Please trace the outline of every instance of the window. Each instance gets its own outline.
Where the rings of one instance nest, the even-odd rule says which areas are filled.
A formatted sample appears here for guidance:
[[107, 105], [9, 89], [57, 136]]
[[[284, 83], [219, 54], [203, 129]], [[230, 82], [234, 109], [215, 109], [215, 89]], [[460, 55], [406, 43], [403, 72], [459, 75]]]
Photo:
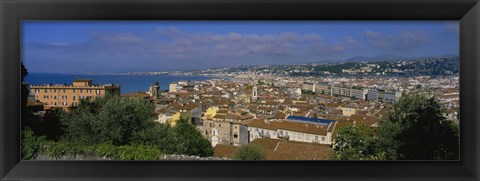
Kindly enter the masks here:
[[46, 93], [49, 91], [46, 89], [43, 91]]
[[96, 95], [100, 95], [100, 90], [96, 90]]
[[84, 90], [80, 89], [80, 93], [83, 93], [83, 91]]
[[66, 91], [66, 89], [63, 89], [63, 93], [67, 92]]
[[318, 136], [315, 136], [315, 141], [318, 141]]
[[40, 92], [39, 89], [35, 89], [35, 92]]
[[36, 100], [40, 99], [39, 98], [37, 94], [36, 96]]
[[54, 105], [57, 105], [57, 102], [54, 102]]
[[325, 137], [322, 136], [322, 141], [325, 141]]
[[234, 133], [234, 137], [235, 139], [239, 137], [238, 136], [237, 133]]
[[73, 96], [73, 100], [76, 100], [76, 98], [77, 97]]
[[219, 127], [221, 127], [221, 124], [219, 124]]
[[73, 107], [74, 106], [77, 106], [77, 102], [72, 102]]
[[73, 93], [75, 93], [75, 89], [72, 89]]
[[53, 92], [56, 93], [56, 89], [53, 89]]
[[68, 99], [68, 97], [67, 96], [63, 96], [66, 97], [63, 99]]
[[55, 97], [54, 95], [54, 99], [57, 99], [56, 95]]

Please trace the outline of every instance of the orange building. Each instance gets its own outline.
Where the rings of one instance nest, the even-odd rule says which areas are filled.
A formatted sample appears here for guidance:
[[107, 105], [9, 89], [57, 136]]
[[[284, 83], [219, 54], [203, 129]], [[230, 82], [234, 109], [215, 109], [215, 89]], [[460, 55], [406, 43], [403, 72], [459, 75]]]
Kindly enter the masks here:
[[37, 101], [44, 103], [44, 109], [61, 108], [68, 111], [70, 108], [78, 106], [81, 99], [91, 99], [107, 95], [120, 95], [120, 85], [106, 84], [99, 85], [95, 84], [92, 84], [92, 80], [74, 80], [72, 85], [62, 84], [55, 84], [33, 85], [30, 86], [30, 91]]

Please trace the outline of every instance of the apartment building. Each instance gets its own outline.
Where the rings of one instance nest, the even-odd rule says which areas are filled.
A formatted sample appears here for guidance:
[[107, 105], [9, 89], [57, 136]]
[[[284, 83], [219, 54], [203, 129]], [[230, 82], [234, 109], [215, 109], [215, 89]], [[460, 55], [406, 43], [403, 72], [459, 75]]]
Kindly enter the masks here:
[[248, 142], [248, 136], [247, 127], [242, 124], [242, 122], [249, 120], [253, 118], [253, 116], [248, 114], [248, 112], [236, 110], [218, 110], [213, 117], [205, 114], [203, 121], [203, 126], [200, 130], [203, 136], [209, 140], [213, 146], [220, 144], [235, 145], [235, 146], [247, 144]]
[[32, 85], [30, 87], [30, 93], [34, 96], [35, 100], [40, 102], [44, 104], [44, 109], [61, 108], [66, 111], [78, 106], [81, 99], [92, 99], [97, 97], [101, 97], [107, 95], [120, 95], [120, 85], [108, 84], [92, 84], [92, 80], [86, 79], [80, 79], [72, 81], [74, 82], [71, 85], [65, 84], [54, 84]]
[[249, 142], [253, 141], [253, 140], [262, 138], [277, 139], [281, 139], [309, 143], [327, 144], [328, 145], [333, 143], [332, 136], [336, 126], [336, 121], [326, 125], [322, 124], [316, 124], [296, 122], [291, 121], [277, 120], [265, 120], [255, 119], [245, 124], [248, 128], [249, 138]]

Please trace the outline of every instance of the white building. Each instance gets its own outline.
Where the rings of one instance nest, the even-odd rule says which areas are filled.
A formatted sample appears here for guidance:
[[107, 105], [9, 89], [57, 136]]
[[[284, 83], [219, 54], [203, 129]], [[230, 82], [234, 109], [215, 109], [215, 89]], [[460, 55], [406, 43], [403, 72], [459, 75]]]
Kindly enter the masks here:
[[309, 143], [330, 144], [333, 142], [332, 137], [333, 132], [335, 129], [337, 122], [333, 122], [327, 125], [316, 124], [295, 122], [290, 121], [266, 120], [261, 120], [255, 119], [245, 124], [248, 128], [249, 136], [249, 142], [259, 138], [282, 139]]

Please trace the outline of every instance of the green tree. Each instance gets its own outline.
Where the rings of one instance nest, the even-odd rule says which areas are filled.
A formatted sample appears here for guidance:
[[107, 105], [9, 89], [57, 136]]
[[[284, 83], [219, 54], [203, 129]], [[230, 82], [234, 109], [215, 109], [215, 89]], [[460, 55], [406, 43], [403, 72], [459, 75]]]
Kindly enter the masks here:
[[459, 127], [453, 122], [448, 120], [443, 116], [444, 110], [435, 97], [424, 94], [404, 94], [388, 113], [384, 120], [380, 121], [379, 127], [375, 129], [363, 126], [349, 127], [340, 130], [335, 140], [335, 145], [333, 159], [350, 160], [360, 160], [364, 159], [373, 160], [383, 159], [390, 160], [456, 160], [459, 158]]
[[39, 137], [35, 136], [34, 132], [29, 129], [26, 129], [22, 131], [21, 153], [21, 155], [22, 160], [31, 160], [35, 158], [36, 157], [39, 150], [42, 142], [44, 142], [44, 137]]
[[85, 105], [85, 101], [82, 102], [82, 105], [71, 113], [62, 116], [62, 121], [66, 124], [65, 137], [68, 141], [79, 142], [86, 144], [95, 144], [107, 142], [110, 142], [115, 145], [124, 145], [129, 143], [132, 141], [138, 141], [139, 137], [137, 134], [141, 134], [144, 130], [154, 126], [154, 105], [147, 101], [142, 99], [121, 97], [115, 97], [101, 98]]
[[[163, 147], [168, 151], [173, 152], [178, 154], [195, 155], [204, 157], [213, 155], [213, 149], [209, 141], [203, 137], [200, 133], [196, 128], [196, 127], [190, 124], [186, 120], [182, 119], [177, 122], [176, 126], [172, 128], [172, 132], [170, 134], [172, 140], [168, 140], [173, 142], [174, 146], [162, 145], [159, 147]], [[168, 146], [166, 149], [164, 146]]]
[[337, 135], [335, 139], [334, 152], [333, 150], [332, 159], [341, 160], [380, 160], [385, 159], [383, 152], [377, 152], [376, 141], [374, 135], [374, 130], [370, 127], [360, 124], [362, 125], [350, 126], [346, 127], [340, 130]]
[[25, 67], [22, 61], [21, 63], [21, 116], [22, 114], [21, 126], [22, 130], [26, 129], [27, 125], [27, 122], [32, 119], [33, 115], [32, 112], [27, 110], [27, 101], [29, 94], [27, 84], [24, 83], [24, 78], [28, 75], [28, 71]]
[[234, 159], [243, 160], [264, 160], [266, 159], [266, 155], [264, 151], [258, 146], [256, 145], [248, 144], [240, 147], [237, 151], [234, 156]]
[[389, 113], [386, 118], [386, 120], [381, 122], [380, 127], [379, 136], [380, 142], [389, 143], [385, 145], [380, 145], [397, 151], [397, 155], [398, 159], [418, 160], [454, 160], [459, 158], [459, 129], [457, 125], [443, 116], [445, 110], [441, 106], [435, 97], [424, 94], [404, 94]]
[[60, 109], [55, 109], [51, 110], [46, 110], [44, 115], [34, 115], [32, 114], [27, 118], [26, 125], [27, 128], [32, 130], [36, 136], [46, 136], [47, 141], [48, 140], [53, 140], [58, 141], [61, 137], [63, 134], [64, 125], [62, 124], [60, 120], [60, 115], [64, 112]]

